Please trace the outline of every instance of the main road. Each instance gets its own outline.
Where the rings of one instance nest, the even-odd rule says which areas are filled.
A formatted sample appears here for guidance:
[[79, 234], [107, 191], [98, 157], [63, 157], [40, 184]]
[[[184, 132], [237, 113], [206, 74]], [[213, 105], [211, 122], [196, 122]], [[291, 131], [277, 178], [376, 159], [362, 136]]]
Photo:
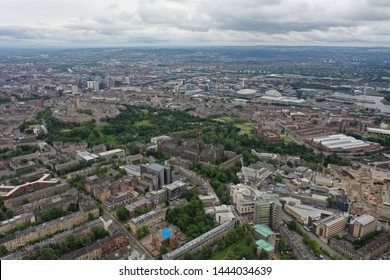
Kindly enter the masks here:
[[319, 246], [327, 251], [330, 255], [330, 256], [334, 256], [335, 255], [343, 259], [346, 259], [342, 255], [329, 246], [329, 245], [319, 238], [314, 234], [312, 232], [308, 232], [306, 231], [310, 236], [311, 239], [316, 241], [319, 245]]
[[[344, 259], [346, 259], [326, 243], [311, 232], [305, 230], [309, 235], [311, 239], [316, 241], [320, 247], [326, 250], [330, 255], [331, 256], [335, 255]], [[283, 211], [282, 214], [282, 220], [289, 222], [289, 221], [294, 220], [288, 214]]]

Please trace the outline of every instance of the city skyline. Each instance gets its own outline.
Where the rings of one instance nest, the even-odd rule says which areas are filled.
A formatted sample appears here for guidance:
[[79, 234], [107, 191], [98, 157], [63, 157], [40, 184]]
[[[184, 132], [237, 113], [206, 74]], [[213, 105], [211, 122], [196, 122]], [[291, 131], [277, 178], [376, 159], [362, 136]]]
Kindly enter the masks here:
[[231, 46], [275, 45], [288, 46], [351, 46], [390, 47], [388, 28], [390, 21], [390, 2], [382, 0], [337, 1], [278, 0], [244, 1], [231, 0], [227, 1], [187, 1], [165, 0], [127, 1], [121, 0], [109, 2], [95, 0], [92, 6], [90, 1], [48, 1], [40, 0], [32, 2], [23, 0], [14, 1], [4, 0], [0, 14], [0, 47], [56, 46], [61, 47], [147, 46]]

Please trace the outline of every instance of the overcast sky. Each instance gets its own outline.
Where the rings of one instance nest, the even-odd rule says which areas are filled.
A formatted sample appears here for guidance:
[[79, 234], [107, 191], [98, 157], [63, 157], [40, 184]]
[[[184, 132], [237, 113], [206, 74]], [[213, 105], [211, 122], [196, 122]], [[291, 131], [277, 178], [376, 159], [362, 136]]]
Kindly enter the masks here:
[[0, 46], [48, 45], [53, 46], [124, 46], [147, 45], [324, 45], [347, 46], [390, 46], [390, 0], [111, 0], [1, 0], [0, 11]]

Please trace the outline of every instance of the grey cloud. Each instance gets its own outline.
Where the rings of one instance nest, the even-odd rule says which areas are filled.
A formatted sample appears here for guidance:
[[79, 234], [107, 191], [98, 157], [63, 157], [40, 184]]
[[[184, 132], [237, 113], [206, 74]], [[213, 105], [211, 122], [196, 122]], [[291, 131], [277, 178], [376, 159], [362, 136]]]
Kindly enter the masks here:
[[0, 27], [0, 37], [12, 39], [24, 40], [29, 39], [38, 39], [44, 37], [41, 31], [34, 29], [29, 29], [27, 26], [26, 28], [13, 26], [4, 26]]
[[115, 10], [119, 8], [119, 4], [117, 3], [112, 3], [114, 4], [111, 4], [107, 7], [111, 10]]
[[380, 7], [390, 7], [390, 1], [386, 0], [366, 0], [367, 4], [371, 6]]
[[138, 12], [142, 20], [148, 24], [160, 24], [164, 26], [173, 26], [187, 30], [206, 31], [211, 29], [247, 31], [247, 32], [286, 33], [293, 31], [307, 31], [315, 29], [325, 30], [331, 27], [348, 26], [357, 26], [359, 22], [372, 21], [382, 21], [390, 19], [390, 9], [385, 8], [381, 9], [370, 6], [365, 0], [345, 1], [334, 2], [335, 7], [330, 3], [324, 4], [324, 1], [280, 0], [275, 1], [267, 0], [249, 0], [245, 1], [233, 0], [219, 0], [209, 1], [203, 0], [186, 2], [178, 6], [172, 4], [172, 0], [165, 1], [161, 0], [145, 0]]
[[65, 29], [71, 31], [87, 30], [92, 31], [96, 29], [96, 26], [89, 24], [76, 23], [74, 24], [68, 24], [61, 26]]
[[[354, 42], [358, 44], [379, 44], [388, 43], [390, 20], [390, 0], [384, 0], [267, 0], [131, 0], [115, 0], [107, 2], [96, 0], [92, 10], [87, 9], [86, 1], [79, 0], [82, 8], [74, 14], [69, 12], [69, 7], [64, 11], [59, 11], [60, 20], [56, 21], [51, 18], [38, 19], [47, 21], [46, 25], [36, 24], [37, 18], [30, 22], [24, 18], [19, 28], [2, 22], [0, 10], [0, 38], [6, 38], [7, 42], [11, 41], [18, 42], [30, 41], [59, 43], [70, 42], [126, 44], [136, 43], [143, 44], [189, 43], [236, 44], [260, 44], [264, 42], [289, 44], [332, 43]], [[77, 2], [72, 0], [72, 4]]]
[[[139, 15], [145, 23], [152, 24], [160, 24], [166, 26], [173, 26], [187, 30], [206, 31], [213, 29], [273, 33], [277, 32], [284, 33], [291, 31], [305, 31], [313, 29], [325, 29], [342, 23], [337, 17], [330, 22], [320, 18], [313, 17], [314, 11], [310, 10], [303, 12], [308, 5], [304, 2], [292, 5], [289, 1], [282, 0], [276, 1], [265, 0], [261, 1], [254, 1], [252, 0], [243, 2], [235, 0], [231, 1], [225, 1], [219, 0], [209, 1], [201, 0], [192, 5], [185, 6], [186, 10], [180, 13], [177, 7], [172, 7], [167, 1], [149, 0], [139, 10]], [[288, 7], [280, 6], [287, 3]], [[342, 24], [351, 25], [345, 22]]]

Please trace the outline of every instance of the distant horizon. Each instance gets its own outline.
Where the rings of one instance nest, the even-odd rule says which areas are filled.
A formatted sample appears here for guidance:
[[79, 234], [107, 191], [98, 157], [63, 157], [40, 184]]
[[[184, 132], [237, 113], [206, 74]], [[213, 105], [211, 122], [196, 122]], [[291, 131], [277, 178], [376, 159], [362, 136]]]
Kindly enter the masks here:
[[168, 49], [186, 48], [191, 49], [199, 48], [203, 49], [212, 48], [274, 48], [325, 48], [340, 49], [344, 48], [357, 49], [390, 49], [390, 46], [355, 46], [319, 45], [125, 45], [116, 45], [118, 46], [113, 45], [109, 46], [101, 45], [39, 45], [24, 45], [2, 46], [0, 44], [0, 50], [15, 50], [38, 49], [116, 49], [125, 48], [132, 49], [130, 48], [161, 49], [165, 48]]

